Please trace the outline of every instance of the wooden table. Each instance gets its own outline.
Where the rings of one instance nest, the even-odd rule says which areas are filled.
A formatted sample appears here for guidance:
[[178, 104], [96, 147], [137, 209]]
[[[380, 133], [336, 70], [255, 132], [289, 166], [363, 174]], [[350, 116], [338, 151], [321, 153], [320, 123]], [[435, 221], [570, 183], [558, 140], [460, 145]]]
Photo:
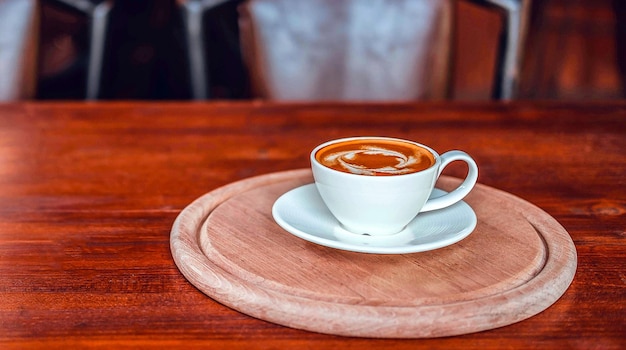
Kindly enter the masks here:
[[[345, 105], [267, 104], [258, 102], [174, 103], [123, 102], [81, 103], [31, 103], [0, 105], [0, 348], [100, 347], [104, 348], [135, 347], [322, 348], [374, 349], [457, 348], [539, 348], [622, 349], [626, 347], [626, 115], [626, 103], [586, 104], [541, 103], [483, 104], [359, 104]], [[237, 180], [278, 171], [308, 167], [308, 152], [322, 141], [343, 136], [376, 134], [420, 140], [441, 152], [458, 147], [473, 155], [481, 169], [479, 182], [509, 192], [538, 206], [558, 220], [570, 234], [578, 251], [578, 268], [572, 285], [554, 305], [530, 319], [498, 329], [454, 337], [417, 340], [398, 340], [339, 337], [292, 329], [249, 317], [219, 304], [196, 289], [181, 275], [171, 256], [169, 241], [173, 221], [183, 208], [203, 194]], [[463, 167], [452, 167], [446, 174], [462, 176]]]

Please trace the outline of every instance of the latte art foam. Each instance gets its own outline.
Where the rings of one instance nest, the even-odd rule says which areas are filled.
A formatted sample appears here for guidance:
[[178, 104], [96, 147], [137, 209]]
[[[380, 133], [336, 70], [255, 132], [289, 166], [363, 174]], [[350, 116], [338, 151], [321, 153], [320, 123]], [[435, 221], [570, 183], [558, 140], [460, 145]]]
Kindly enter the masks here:
[[378, 139], [361, 139], [359, 140], [342, 142], [325, 147], [316, 153], [316, 158], [319, 162], [327, 167], [344, 172], [360, 175], [378, 176], [401, 175], [420, 171], [430, 167], [434, 164], [434, 159], [431, 153], [427, 150], [411, 143]]
[[[399, 152], [375, 146], [364, 146], [364, 148], [359, 150], [353, 150], [334, 153], [327, 156], [323, 159], [325, 164], [336, 164], [351, 173], [362, 175], [374, 175], [381, 173], [392, 175], [405, 174], [414, 171], [409, 167], [416, 163], [417, 159], [413, 156], [403, 154]], [[371, 168], [365, 165], [369, 163], [381, 163], [380, 167]], [[368, 162], [366, 158], [374, 158], [376, 162]]]

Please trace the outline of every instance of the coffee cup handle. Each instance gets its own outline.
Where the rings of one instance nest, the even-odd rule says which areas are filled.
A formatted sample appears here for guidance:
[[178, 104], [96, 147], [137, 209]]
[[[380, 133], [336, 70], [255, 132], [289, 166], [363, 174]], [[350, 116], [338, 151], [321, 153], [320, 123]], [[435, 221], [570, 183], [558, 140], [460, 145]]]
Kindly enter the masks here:
[[449, 151], [440, 156], [442, 162], [438, 171], [437, 177], [438, 179], [445, 167], [454, 161], [463, 161], [467, 163], [468, 167], [468, 173], [465, 179], [457, 188], [442, 196], [436, 198], [432, 198], [427, 201], [420, 212], [436, 210], [444, 208], [456, 203], [464, 198], [472, 189], [476, 183], [478, 178], [478, 168], [476, 162], [465, 152], [456, 150], [452, 151]]

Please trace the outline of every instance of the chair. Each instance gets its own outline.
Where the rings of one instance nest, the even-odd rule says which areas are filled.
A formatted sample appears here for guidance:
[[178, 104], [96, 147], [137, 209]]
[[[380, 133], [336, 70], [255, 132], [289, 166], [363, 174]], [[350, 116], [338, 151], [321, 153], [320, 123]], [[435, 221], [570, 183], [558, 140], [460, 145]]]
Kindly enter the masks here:
[[[245, 59], [248, 64], [254, 93], [261, 97], [276, 100], [408, 100], [441, 99], [449, 96], [450, 62], [452, 51], [453, 2], [433, 0], [323, 0], [305, 1], [283, 0], [249, 0], [241, 9], [241, 38]], [[523, 37], [526, 31], [527, 0], [474, 0], [476, 4], [494, 7], [503, 11], [504, 20], [493, 92], [494, 99], [510, 99], [515, 96], [521, 61]]]
[[[450, 64], [454, 5], [450, 0], [248, 0], [241, 6], [239, 24], [242, 49], [249, 73], [253, 92], [256, 96], [277, 100], [348, 100], [433, 99], [449, 96]], [[503, 31], [500, 39], [498, 61], [493, 91], [494, 99], [510, 99], [515, 96], [521, 61], [528, 9], [528, 0], [469, 0], [474, 3], [499, 9], [503, 14]], [[207, 98], [206, 60], [202, 35], [202, 14], [207, 10], [221, 4], [227, 0], [184, 0], [187, 24], [193, 97], [197, 99]]]
[[32, 98], [35, 94], [37, 53], [38, 15], [36, 0], [5, 0], [0, 2], [0, 101], [7, 101]]
[[490, 6], [502, 11], [504, 15], [503, 28], [500, 39], [498, 60], [494, 85], [493, 98], [498, 99], [509, 100], [516, 96], [519, 84], [519, 79], [524, 51], [524, 45], [528, 29], [528, 25], [530, 14], [530, 8], [531, 0], [470, 0], [472, 2], [486, 6]]
[[[192, 98], [201, 100], [212, 97], [209, 87], [209, 77], [214, 80], [218, 77], [212, 76], [209, 67], [210, 59], [215, 57], [218, 44], [209, 40], [209, 35], [205, 31], [207, 21], [216, 20], [215, 16], [208, 19], [206, 15], [210, 10], [219, 10], [217, 8], [231, 5], [235, 6], [244, 0], [178, 0], [177, 2], [181, 9], [186, 33]], [[237, 36], [225, 40], [219, 49], [229, 51], [222, 54], [222, 61], [229, 61], [235, 68], [227, 67], [232, 71], [225, 73], [226, 79], [241, 79], [242, 74], [232, 73], [241, 69], [242, 64], [239, 49], [239, 39], [237, 33], [237, 19], [228, 24], [228, 18], [221, 18], [216, 26], [223, 27], [222, 32], [229, 32], [230, 36]], [[234, 90], [243, 90], [240, 82], [234, 86]], [[221, 17], [224, 13], [218, 13], [216, 17]], [[230, 48], [236, 45], [236, 49]], [[235, 58], [238, 62], [232, 62]]]
[[109, 17], [113, 2], [112, 0], [51, 0], [55, 3], [89, 17], [90, 29], [90, 34], [88, 60], [86, 86], [86, 99], [90, 100], [97, 99], [100, 94], [102, 72]]
[[190, 0], [188, 1], [178, 1], [183, 11], [183, 16], [186, 33], [190, 71], [192, 97], [195, 99], [203, 99], [207, 98], [207, 84], [205, 76], [207, 75], [205, 52], [205, 42], [203, 32], [203, 15], [205, 11], [229, 0], [216, 0], [196, 1]]

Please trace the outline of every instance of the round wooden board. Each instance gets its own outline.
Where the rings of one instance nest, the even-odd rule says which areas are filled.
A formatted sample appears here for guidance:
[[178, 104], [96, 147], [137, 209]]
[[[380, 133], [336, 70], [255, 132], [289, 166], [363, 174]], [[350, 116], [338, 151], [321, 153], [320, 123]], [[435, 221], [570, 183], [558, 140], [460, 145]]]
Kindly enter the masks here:
[[[317, 245], [291, 235], [274, 222], [271, 211], [274, 201], [285, 192], [313, 181], [310, 170], [304, 169], [264, 175], [240, 181], [217, 189], [197, 199], [182, 211], [174, 223], [171, 234], [171, 251], [178, 268], [191, 283], [214, 300], [248, 315], [290, 327], [331, 334], [364, 337], [419, 338], [457, 335], [501, 327], [526, 319], [548, 308], [566, 291], [575, 274], [577, 259], [575, 247], [568, 233], [556, 220], [534, 205], [507, 193], [478, 184], [465, 200], [476, 213], [479, 222], [473, 233], [459, 243], [433, 251], [398, 255], [384, 255], [350, 252]], [[443, 175], [436, 186], [446, 191], [454, 188], [461, 180]]]

